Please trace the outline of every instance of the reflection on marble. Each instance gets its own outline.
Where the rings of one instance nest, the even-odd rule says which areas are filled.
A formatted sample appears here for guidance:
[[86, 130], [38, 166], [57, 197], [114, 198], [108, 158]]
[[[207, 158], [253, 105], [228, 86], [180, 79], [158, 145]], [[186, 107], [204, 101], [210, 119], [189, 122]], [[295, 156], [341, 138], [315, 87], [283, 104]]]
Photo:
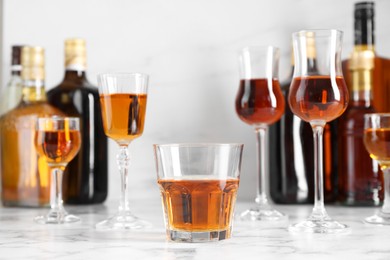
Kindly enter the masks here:
[[[107, 231], [96, 231], [93, 225], [116, 211], [116, 204], [112, 202], [106, 205], [84, 206], [66, 206], [69, 212], [76, 214], [82, 218], [82, 223], [71, 225], [40, 225], [33, 222], [33, 217], [46, 211], [48, 209], [40, 209], [0, 208], [0, 259], [108, 259], [162, 259], [166, 260], [173, 259], [277, 259], [283, 258], [294, 259], [338, 259], [345, 257], [360, 259], [390, 259], [389, 237], [390, 227], [382, 227], [363, 224], [362, 219], [372, 214], [375, 208], [351, 208], [331, 206], [327, 207], [329, 213], [333, 218], [350, 226], [352, 231], [346, 234], [331, 235], [315, 234], [296, 234], [290, 233], [286, 230], [287, 222], [280, 225], [258, 224], [249, 224], [235, 221], [233, 237], [228, 240], [209, 243], [175, 243], [166, 241], [161, 206], [157, 201], [137, 201], [132, 204], [135, 214], [153, 223], [153, 227], [145, 231], [131, 232]], [[277, 206], [277, 208], [288, 214], [290, 223], [298, 221], [307, 217], [311, 210], [311, 206]], [[236, 211], [241, 211], [248, 207], [250, 203], [238, 203]]]

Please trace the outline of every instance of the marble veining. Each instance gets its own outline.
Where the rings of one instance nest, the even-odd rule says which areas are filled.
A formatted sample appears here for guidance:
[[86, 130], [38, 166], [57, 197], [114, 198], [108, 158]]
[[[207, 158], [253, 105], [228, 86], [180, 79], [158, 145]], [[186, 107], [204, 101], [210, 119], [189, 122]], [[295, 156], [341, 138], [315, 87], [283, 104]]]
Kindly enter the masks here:
[[[390, 259], [389, 231], [390, 227], [369, 225], [362, 223], [363, 218], [372, 214], [377, 208], [351, 208], [335, 206], [327, 206], [329, 214], [337, 220], [350, 226], [350, 232], [346, 234], [329, 235], [321, 234], [296, 234], [288, 232], [286, 228], [290, 223], [304, 219], [311, 211], [312, 206], [276, 206], [282, 211], [289, 214], [289, 221], [278, 225], [264, 224], [249, 224], [235, 221], [233, 237], [223, 241], [207, 243], [176, 243], [166, 241], [161, 205], [156, 200], [139, 200], [132, 203], [135, 214], [151, 222], [154, 226], [147, 230], [134, 232], [104, 231], [96, 231], [93, 225], [116, 211], [116, 202], [109, 202], [104, 205], [84, 206], [67, 206], [68, 211], [78, 215], [82, 218], [82, 222], [74, 225], [42, 225], [32, 222], [33, 217], [46, 211], [48, 209], [0, 208], [0, 259], [108, 259], [179, 259], [310, 259], [340, 259], [346, 257], [358, 259]], [[248, 207], [249, 203], [238, 202], [237, 207], [237, 212], [241, 211]]]

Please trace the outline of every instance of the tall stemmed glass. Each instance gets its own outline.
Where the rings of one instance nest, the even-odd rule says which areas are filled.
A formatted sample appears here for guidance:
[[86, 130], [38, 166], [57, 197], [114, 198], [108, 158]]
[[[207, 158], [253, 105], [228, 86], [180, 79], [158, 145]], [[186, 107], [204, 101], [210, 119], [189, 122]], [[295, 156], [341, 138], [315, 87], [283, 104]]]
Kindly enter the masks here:
[[97, 229], [140, 229], [151, 226], [149, 223], [136, 217], [131, 213], [128, 198], [128, 170], [130, 162], [128, 147], [132, 141], [143, 133], [147, 99], [148, 75], [139, 73], [115, 73], [113, 74], [102, 74], [98, 76], [98, 82], [103, 123], [105, 134], [119, 145], [120, 151], [117, 157], [117, 162], [121, 177], [121, 195], [119, 207], [117, 214], [95, 225]]
[[36, 128], [35, 145], [38, 153], [46, 158], [49, 167], [51, 171], [51, 183], [50, 204], [51, 208], [48, 214], [43, 216], [37, 216], [34, 220], [39, 223], [44, 224], [54, 224], [71, 223], [80, 221], [80, 218], [74, 215], [68, 214], [64, 208], [62, 197], [62, 185], [63, 173], [67, 165], [75, 156], [78, 153], [81, 143], [79, 122], [79, 118], [54, 116], [50, 117], [38, 118]]
[[339, 223], [331, 219], [326, 212], [324, 204], [323, 181], [323, 131], [326, 123], [335, 119], [341, 115], [346, 109], [348, 102], [348, 93], [341, 69], [341, 54], [342, 32], [335, 30], [314, 30], [312, 31], [302, 31], [293, 33], [293, 42], [295, 61], [295, 66], [293, 80], [290, 87], [289, 98], [289, 102], [292, 112], [303, 120], [310, 123], [312, 127], [314, 140], [315, 190], [314, 207], [312, 213], [307, 220], [290, 226], [290, 231], [320, 233], [334, 233], [346, 230], [347, 226]]
[[287, 216], [275, 210], [269, 203], [266, 190], [267, 186], [266, 181], [266, 175], [268, 171], [268, 165], [266, 159], [266, 137], [269, 125], [274, 123], [281, 118], [284, 112], [285, 106], [284, 98], [279, 84], [278, 75], [279, 49], [271, 46], [263, 47], [245, 47], [239, 55], [240, 83], [235, 103], [236, 111], [240, 119], [254, 128], [257, 139], [257, 163], [258, 171], [256, 204], [251, 208], [241, 214], [240, 219], [244, 221], [266, 221], [283, 220]]
[[390, 225], [390, 113], [373, 113], [373, 114], [364, 114], [364, 143], [367, 150], [372, 158], [378, 161], [383, 172], [384, 182], [384, 200], [382, 208], [374, 215], [364, 219], [365, 222], [370, 224], [385, 225]]

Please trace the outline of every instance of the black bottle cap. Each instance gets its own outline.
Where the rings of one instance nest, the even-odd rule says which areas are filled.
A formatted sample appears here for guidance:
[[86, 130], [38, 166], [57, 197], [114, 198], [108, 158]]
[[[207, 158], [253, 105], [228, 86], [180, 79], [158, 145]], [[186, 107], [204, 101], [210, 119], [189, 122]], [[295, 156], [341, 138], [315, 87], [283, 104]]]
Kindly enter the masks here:
[[12, 46], [12, 50], [11, 65], [21, 65], [21, 53], [23, 46], [19, 45], [14, 45], [16, 46]]
[[360, 2], [355, 4], [355, 11], [354, 13], [355, 19], [373, 19], [374, 17], [374, 2]]
[[355, 4], [354, 16], [355, 20], [354, 25], [354, 33], [355, 45], [374, 45], [375, 40], [374, 33], [375, 28], [374, 25], [374, 2], [360, 2]]

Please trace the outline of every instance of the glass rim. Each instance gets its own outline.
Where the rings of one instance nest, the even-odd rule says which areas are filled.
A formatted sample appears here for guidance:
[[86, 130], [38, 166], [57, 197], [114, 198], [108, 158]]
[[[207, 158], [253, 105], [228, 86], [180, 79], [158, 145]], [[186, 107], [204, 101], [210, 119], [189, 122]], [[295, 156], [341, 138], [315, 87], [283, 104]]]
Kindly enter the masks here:
[[145, 73], [139, 72], [111, 72], [107, 73], [100, 73], [96, 76], [100, 78], [103, 77], [135, 77], [139, 76], [141, 77], [148, 78], [149, 76], [150, 75]]
[[[292, 33], [292, 36], [295, 37], [299, 38], [302, 37], [308, 38], [323, 37], [328, 37], [332, 35], [333, 34], [339, 35], [343, 35], [343, 31], [336, 29], [308, 29], [306, 30], [302, 30], [295, 32]], [[309, 34], [312, 33], [314, 34]]]
[[366, 118], [375, 117], [390, 117], [390, 113], [386, 113], [382, 112], [380, 113], [368, 113], [364, 114], [365, 119]]
[[50, 116], [38, 117], [37, 120], [40, 121], [48, 121], [46, 120], [55, 121], [67, 121], [65, 120], [72, 121], [80, 121], [80, 119], [79, 117], [65, 116], [60, 116], [56, 115], [54, 116]]
[[163, 144], [153, 144], [154, 147], [170, 147], [189, 148], [197, 148], [216, 147], [242, 147], [245, 145], [242, 143], [167, 143]]
[[249, 52], [251, 50], [261, 50], [265, 52], [266, 53], [269, 49], [273, 49], [275, 51], [279, 51], [280, 49], [279, 47], [271, 45], [249, 45], [244, 47], [239, 50], [240, 53]]

